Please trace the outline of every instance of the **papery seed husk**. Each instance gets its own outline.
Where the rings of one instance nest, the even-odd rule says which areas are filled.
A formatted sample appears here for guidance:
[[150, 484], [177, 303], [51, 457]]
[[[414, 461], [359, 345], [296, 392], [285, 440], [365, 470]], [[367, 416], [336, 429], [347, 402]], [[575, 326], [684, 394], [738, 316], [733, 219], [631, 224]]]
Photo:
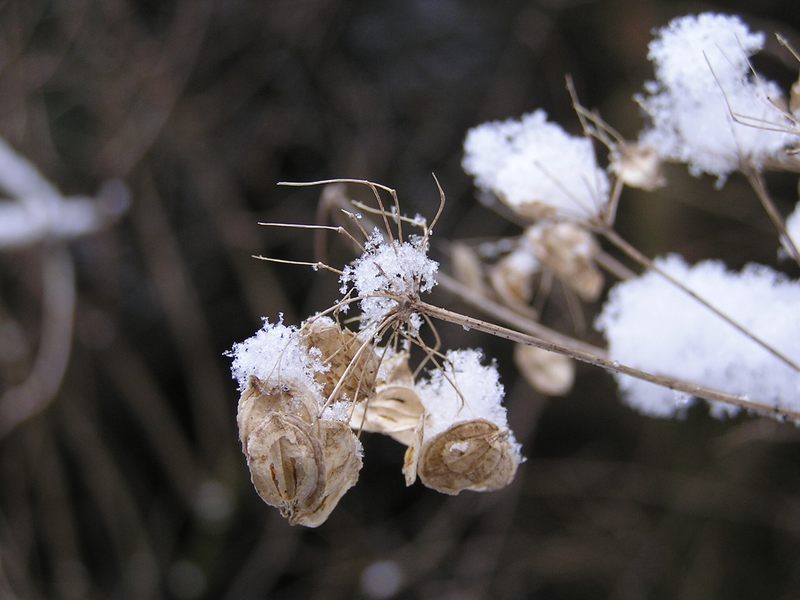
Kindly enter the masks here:
[[[537, 313], [529, 304], [533, 294], [533, 275], [535, 271], [533, 267], [524, 269], [520, 268], [517, 261], [518, 256], [513, 253], [506, 256], [490, 268], [489, 275], [490, 282], [496, 294], [505, 305], [530, 318], [538, 319]], [[531, 256], [530, 260], [535, 263], [536, 259]]]
[[371, 342], [360, 339], [356, 333], [348, 329], [343, 329], [332, 319], [321, 317], [309, 321], [304, 324], [301, 331], [301, 339], [308, 348], [315, 348], [320, 351], [323, 364], [329, 367], [328, 371], [315, 374], [315, 378], [323, 387], [323, 395], [328, 398], [340, 382], [339, 397], [355, 401], [368, 397], [374, 392], [375, 380], [380, 360], [375, 353]]
[[483, 270], [480, 259], [474, 249], [465, 244], [456, 242], [451, 245], [451, 259], [454, 277], [461, 283], [470, 289], [482, 295], [487, 295], [487, 287], [484, 279]]
[[251, 432], [245, 446], [245, 453], [253, 484], [260, 497], [268, 504], [277, 507], [290, 524], [317, 527], [325, 521], [346, 491], [356, 483], [362, 463], [362, 449], [360, 443], [347, 424], [339, 421], [319, 420], [311, 425], [291, 414], [275, 412], [265, 417], [260, 426]]
[[413, 432], [412, 440], [408, 447], [404, 455], [404, 463], [402, 468], [402, 472], [405, 480], [406, 486], [410, 486], [417, 480], [417, 473], [419, 456], [419, 452], [423, 442], [423, 424], [421, 421], [419, 425]]
[[561, 222], [536, 225], [527, 229], [525, 235], [534, 255], [544, 267], [551, 271], [566, 285], [575, 291], [586, 302], [595, 301], [601, 293], [604, 279], [602, 274], [595, 264], [594, 258], [599, 251], [599, 246], [590, 232], [574, 223]]
[[356, 484], [362, 464], [362, 447], [360, 442], [346, 423], [339, 421], [320, 420], [319, 425], [321, 438], [323, 442], [324, 463], [326, 472], [326, 484], [324, 493], [320, 502], [316, 507], [298, 512], [290, 523], [303, 525], [309, 527], [316, 527], [322, 524], [329, 516], [347, 490]]
[[507, 429], [500, 429], [495, 423], [482, 419], [476, 419], [456, 424], [425, 442], [421, 449], [417, 463], [417, 472], [423, 484], [442, 493], [454, 495], [464, 490], [489, 491], [503, 488], [512, 481], [520, 460], [519, 452]]
[[277, 507], [290, 523], [295, 523], [306, 512], [315, 508], [320, 504], [326, 489], [323, 447], [319, 437], [308, 424], [292, 415], [275, 412], [263, 418], [259, 427], [253, 429], [246, 439], [244, 450], [253, 485], [261, 498], [269, 505]]
[[350, 426], [355, 430], [381, 433], [389, 436], [407, 446], [411, 445], [415, 436], [414, 432], [423, 417], [423, 405], [414, 387], [405, 385], [387, 385], [378, 385], [375, 396], [355, 406], [350, 421]]
[[552, 396], [557, 395], [565, 395], [570, 391], [574, 382], [575, 370], [574, 362], [566, 356], [532, 346], [517, 344], [514, 349], [514, 360], [520, 372], [529, 384], [537, 391], [543, 394]]
[[387, 385], [401, 385], [410, 387], [414, 387], [414, 376], [409, 364], [410, 356], [407, 351], [385, 353], [381, 350], [383, 355], [376, 379], [376, 387]]
[[319, 393], [309, 388], [307, 384], [296, 381], [292, 382], [288, 381], [274, 384], [251, 376], [248, 380], [248, 386], [242, 393], [238, 402], [237, 417], [240, 439], [244, 444], [250, 433], [254, 428], [260, 425], [264, 417], [273, 412], [280, 412], [291, 414], [307, 423], [311, 423], [315, 420], [320, 409], [319, 398]]
[[641, 146], [635, 143], [622, 143], [618, 150], [611, 154], [610, 168], [627, 186], [642, 189], [646, 191], [652, 191], [664, 186], [666, 182], [662, 172], [661, 160], [657, 152], [651, 148]]

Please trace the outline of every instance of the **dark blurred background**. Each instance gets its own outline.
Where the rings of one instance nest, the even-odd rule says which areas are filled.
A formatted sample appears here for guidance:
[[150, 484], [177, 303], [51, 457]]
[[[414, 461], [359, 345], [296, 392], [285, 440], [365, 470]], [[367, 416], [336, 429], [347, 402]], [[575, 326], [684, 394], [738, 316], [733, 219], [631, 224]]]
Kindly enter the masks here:
[[[520, 229], [478, 203], [471, 181], [460, 169], [462, 139], [469, 128], [487, 120], [512, 117], [540, 107], [573, 132], [578, 130], [563, 81], [571, 73], [582, 101], [631, 138], [643, 124], [631, 97], [652, 74], [645, 53], [651, 30], [675, 16], [706, 10], [740, 13], [753, 28], [800, 40], [800, 10], [787, 0], [713, 3], [655, 1], [257, 0], [13, 0], [0, 3], [0, 134], [66, 194], [92, 194], [118, 179], [130, 190], [131, 206], [119, 223], [67, 245], [77, 292], [68, 366], [56, 395], [0, 439], [0, 598], [290, 598], [549, 598], [796, 598], [800, 593], [800, 436], [794, 426], [751, 417], [716, 422], [700, 407], [681, 421], [641, 418], [618, 401], [612, 378], [584, 366], [569, 398], [547, 399], [533, 392], [513, 369], [510, 344], [442, 325], [447, 347], [480, 346], [500, 361], [513, 426], [528, 458], [512, 486], [502, 492], [445, 497], [418, 485], [406, 489], [400, 471], [403, 449], [392, 440], [364, 435], [366, 457], [361, 477], [324, 526], [314, 530], [291, 527], [252, 490], [235, 429], [237, 391], [223, 351], [256, 331], [263, 315], [296, 323], [336, 298], [335, 276], [253, 260], [252, 253], [297, 260], [314, 260], [311, 234], [257, 227], [257, 221], [315, 222], [320, 189], [275, 187], [277, 181], [343, 177], [366, 178], [397, 188], [406, 213], [434, 214], [439, 198], [431, 173], [438, 176], [449, 198], [432, 252], [446, 265], [446, 240], [514, 235]], [[753, 260], [774, 265], [777, 243], [754, 197], [736, 176], [721, 191], [677, 167], [669, 169], [670, 187], [653, 195], [627, 194], [620, 212], [620, 229], [650, 254], [679, 251], [692, 260], [720, 256], [734, 268]], [[0, 374], [6, 391], [30, 375], [53, 309], [43, 299], [51, 244], [0, 253]], [[796, 78], [798, 66], [772, 39], [759, 67], [786, 86]], [[796, 178], [777, 176], [769, 180], [779, 207], [787, 213], [796, 201]], [[441, 291], [433, 300], [454, 309], [471, 311]]]

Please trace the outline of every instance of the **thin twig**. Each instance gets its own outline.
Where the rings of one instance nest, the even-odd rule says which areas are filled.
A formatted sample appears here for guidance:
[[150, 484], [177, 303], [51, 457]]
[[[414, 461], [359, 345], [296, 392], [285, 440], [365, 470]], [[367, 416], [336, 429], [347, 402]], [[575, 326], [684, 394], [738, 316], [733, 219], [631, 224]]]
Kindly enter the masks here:
[[746, 178], [773, 224], [779, 234], [779, 238], [787, 251], [799, 266], [800, 264], [800, 252], [786, 229], [785, 222], [778, 211], [771, 197], [761, 174], [753, 169], [748, 169], [745, 173]]
[[479, 331], [518, 343], [533, 346], [549, 351], [565, 355], [576, 360], [600, 367], [612, 372], [626, 375], [699, 398], [720, 402], [762, 414], [776, 416], [794, 421], [800, 421], [800, 412], [785, 409], [775, 406], [771, 406], [736, 395], [668, 376], [653, 374], [631, 366], [610, 359], [603, 355], [580, 349], [574, 344], [567, 345], [527, 334], [461, 314], [420, 301], [414, 301], [412, 307], [432, 317], [470, 329]]

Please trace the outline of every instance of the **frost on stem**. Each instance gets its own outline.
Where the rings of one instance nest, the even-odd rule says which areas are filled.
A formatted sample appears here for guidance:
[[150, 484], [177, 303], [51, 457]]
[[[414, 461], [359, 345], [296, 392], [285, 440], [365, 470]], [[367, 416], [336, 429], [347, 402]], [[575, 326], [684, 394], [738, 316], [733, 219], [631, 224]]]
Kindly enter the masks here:
[[[716, 388], [739, 396], [756, 398], [775, 409], [800, 410], [800, 374], [750, 339], [722, 321], [655, 272], [618, 284], [613, 288], [596, 325], [607, 336], [610, 358], [647, 371], [680, 378]], [[797, 308], [800, 304], [800, 283], [792, 281], [764, 266], [750, 265], [739, 274], [728, 272], [720, 262], [706, 261], [690, 267], [679, 256], [656, 260], [656, 265], [728, 314], [754, 334], [768, 341], [789, 357], [800, 360], [800, 322], [797, 318]], [[627, 402], [641, 412], [652, 416], [669, 417], [681, 413], [688, 403], [686, 398], [678, 398], [668, 389], [620, 375], [617, 380]], [[712, 413], [718, 416], [735, 412], [733, 406], [714, 403]]]
[[663, 159], [687, 163], [692, 174], [707, 173], [722, 178], [744, 166], [759, 169], [767, 159], [783, 151], [797, 137], [779, 129], [788, 129], [790, 122], [774, 103], [783, 95], [778, 85], [753, 73], [748, 58], [764, 47], [764, 33], [752, 33], [737, 16], [704, 13], [697, 16], [686, 16], [675, 19], [659, 31], [649, 46], [648, 58], [654, 63], [656, 80], [645, 84], [645, 94], [637, 98], [651, 119], [651, 126], [641, 133], [640, 141], [643, 146], [653, 148]]
[[518, 119], [485, 123], [469, 131], [464, 144], [463, 169], [475, 178], [476, 185], [481, 189], [493, 193], [517, 213], [531, 219], [554, 218], [583, 222], [591, 221], [600, 215], [608, 201], [609, 181], [606, 172], [598, 167], [591, 140], [569, 135], [558, 125], [548, 121], [545, 111], [537, 110]]

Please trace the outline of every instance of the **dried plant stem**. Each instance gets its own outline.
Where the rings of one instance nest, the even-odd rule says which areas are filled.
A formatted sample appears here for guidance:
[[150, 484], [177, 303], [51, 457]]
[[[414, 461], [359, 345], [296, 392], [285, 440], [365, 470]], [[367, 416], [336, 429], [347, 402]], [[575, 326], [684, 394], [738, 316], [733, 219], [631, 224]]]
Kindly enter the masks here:
[[788, 234], [784, 221], [774, 204], [761, 174], [754, 170], [748, 170], [744, 173], [748, 181], [776, 229], [785, 248], [795, 262], [800, 266], [800, 253], [794, 242]]
[[616, 233], [613, 229], [601, 229], [602, 234], [614, 245], [642, 266], [657, 273], [714, 313], [744, 335], [752, 340], [795, 371], [800, 371], [800, 365], [775, 348], [771, 344], [760, 338], [704, 299], [681, 282], [660, 268], [650, 259]]
[[25, 421], [46, 409], [56, 396], [67, 368], [72, 344], [73, 321], [76, 298], [74, 264], [66, 247], [59, 245], [46, 249], [42, 273], [43, 303], [43, 325], [39, 350], [30, 373], [24, 382], [5, 391], [0, 398], [0, 440]]
[[479, 331], [518, 343], [532, 346], [567, 356], [576, 360], [600, 367], [612, 372], [626, 375], [699, 398], [723, 403], [759, 413], [793, 421], [800, 421], [800, 412], [788, 410], [764, 404], [747, 398], [667, 376], [653, 374], [609, 359], [605, 355], [590, 352], [576, 344], [565, 344], [531, 335], [461, 314], [420, 301], [414, 301], [411, 307], [434, 318]]
[[622, 281], [635, 277], [636, 273], [618, 260], [613, 256], [601, 250], [594, 257], [595, 262], [606, 271], [618, 279]]
[[600, 348], [576, 339], [549, 328], [540, 323], [524, 317], [503, 305], [466, 286], [444, 273], [439, 272], [437, 276], [437, 281], [440, 286], [478, 310], [512, 326], [518, 330], [543, 339], [566, 346], [570, 346], [583, 351], [600, 356], [605, 356], [605, 351]]

